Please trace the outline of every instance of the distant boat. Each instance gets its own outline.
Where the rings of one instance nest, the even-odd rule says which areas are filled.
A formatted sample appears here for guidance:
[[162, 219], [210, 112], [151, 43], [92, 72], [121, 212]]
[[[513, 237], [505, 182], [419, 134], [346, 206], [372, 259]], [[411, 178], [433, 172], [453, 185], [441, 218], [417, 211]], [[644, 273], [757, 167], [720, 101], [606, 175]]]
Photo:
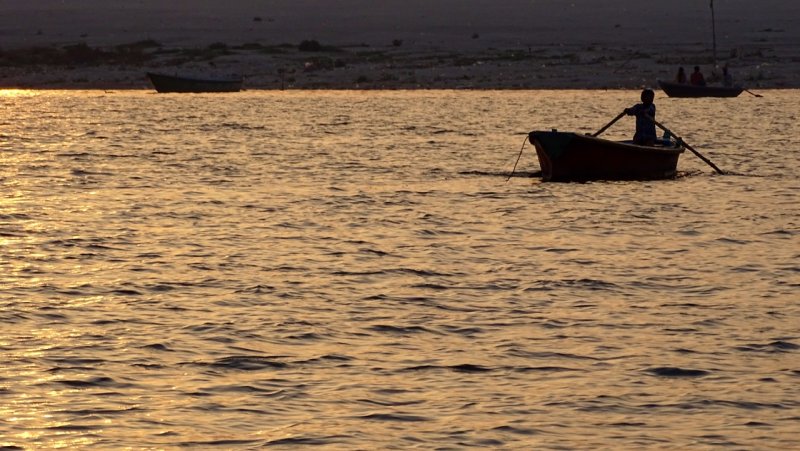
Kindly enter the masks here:
[[[681, 98], [721, 97], [737, 97], [745, 90], [743, 87], [735, 86], [703, 85], [695, 85], [657, 80], [660, 87], [668, 97]], [[717, 65], [717, 55], [716, 34], [714, 8], [713, 0], [710, 1], [712, 29], [712, 56], [715, 67]]]
[[612, 141], [572, 132], [554, 131], [534, 131], [529, 133], [529, 139], [535, 146], [541, 169], [543, 181], [552, 181], [556, 182], [602, 180], [651, 180], [673, 178], [677, 173], [677, 162], [685, 147], [672, 140], [658, 140], [655, 146], [636, 145], [629, 141]]
[[708, 85], [702, 86], [658, 80], [658, 85], [668, 97], [683, 98], [714, 97], [738, 97], [745, 89], [738, 86], [722, 86]]
[[243, 78], [212, 79], [189, 77], [160, 74], [148, 72], [147, 75], [158, 93], [193, 93], [216, 92], [237, 92], [241, 90], [243, 82]]

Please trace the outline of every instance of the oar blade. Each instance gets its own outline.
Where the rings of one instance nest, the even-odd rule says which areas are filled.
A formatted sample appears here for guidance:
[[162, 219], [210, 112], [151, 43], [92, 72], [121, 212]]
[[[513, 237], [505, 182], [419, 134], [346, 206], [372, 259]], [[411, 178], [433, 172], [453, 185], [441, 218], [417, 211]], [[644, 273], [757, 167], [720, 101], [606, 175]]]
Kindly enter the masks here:
[[660, 128], [664, 131], [676, 137], [677, 141], [682, 145], [715, 170], [720, 175], [726, 174], [710, 160], [704, 156], [690, 145], [683, 140], [683, 139], [659, 122], [655, 120], [652, 121]]

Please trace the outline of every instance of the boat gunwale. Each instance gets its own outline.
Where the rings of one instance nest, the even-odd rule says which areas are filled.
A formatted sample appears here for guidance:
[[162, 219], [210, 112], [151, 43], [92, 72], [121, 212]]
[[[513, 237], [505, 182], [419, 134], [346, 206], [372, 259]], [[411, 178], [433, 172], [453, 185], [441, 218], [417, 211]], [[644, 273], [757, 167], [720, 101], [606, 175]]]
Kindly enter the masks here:
[[[616, 141], [598, 137], [592, 135], [587, 133], [583, 134], [577, 132], [573, 132], [553, 130], [549, 131], [543, 130], [538, 130], [529, 132], [529, 138], [533, 143], [535, 134], [547, 133], [571, 134], [579, 138], [602, 143], [607, 146], [614, 147], [634, 151], [657, 153], [683, 153], [686, 148], [676, 141], [669, 141], [675, 145], [669, 146], [660, 145], [656, 146], [648, 146], [636, 144], [630, 140]], [[663, 142], [663, 140], [658, 141]]]

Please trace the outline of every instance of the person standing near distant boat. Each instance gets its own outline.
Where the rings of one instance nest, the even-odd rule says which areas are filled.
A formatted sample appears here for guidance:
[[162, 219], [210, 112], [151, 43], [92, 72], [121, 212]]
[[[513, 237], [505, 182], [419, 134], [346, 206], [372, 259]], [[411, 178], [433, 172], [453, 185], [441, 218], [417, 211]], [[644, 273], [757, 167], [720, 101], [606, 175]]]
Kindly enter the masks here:
[[685, 84], [687, 81], [687, 77], [685, 73], [685, 71], [683, 67], [679, 67], [676, 77], [675, 81], [680, 84]]
[[657, 139], [655, 122], [656, 112], [656, 107], [654, 103], [654, 91], [650, 89], [644, 89], [641, 94], [641, 103], [625, 109], [626, 114], [632, 116], [636, 116], [636, 130], [633, 139], [634, 144], [649, 146], [654, 145]]
[[690, 84], [697, 86], [705, 86], [706, 84], [705, 78], [700, 70], [699, 66], [695, 66], [693, 72], [690, 77]]

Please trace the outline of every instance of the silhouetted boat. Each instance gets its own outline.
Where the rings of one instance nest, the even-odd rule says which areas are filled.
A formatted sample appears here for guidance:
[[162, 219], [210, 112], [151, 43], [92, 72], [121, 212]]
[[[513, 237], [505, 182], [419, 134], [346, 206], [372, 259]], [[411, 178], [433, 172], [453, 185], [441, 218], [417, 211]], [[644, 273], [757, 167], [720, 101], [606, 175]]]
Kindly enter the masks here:
[[[744, 91], [744, 87], [732, 86], [706, 85], [702, 86], [657, 80], [658, 84], [668, 97], [683, 98], [722, 97], [737, 97]], [[717, 56], [716, 33], [714, 10], [714, 2], [711, 0], [710, 5], [712, 24], [712, 57], [715, 67], [717, 67]]]
[[529, 138], [536, 149], [544, 181], [632, 180], [648, 180], [672, 178], [677, 174], [676, 168], [679, 157], [684, 151], [684, 147], [678, 143], [670, 140], [658, 140], [655, 146], [636, 145], [629, 141], [612, 141], [571, 132], [554, 131], [534, 131], [529, 133]]
[[701, 86], [684, 83], [669, 82], [658, 80], [659, 86], [668, 97], [685, 98], [712, 97], [736, 97], [744, 91], [744, 88], [737, 86], [725, 87], [727, 86], [715, 86], [711, 85]]
[[211, 79], [177, 76], [153, 73], [148, 72], [147, 75], [158, 93], [192, 93], [215, 92], [237, 92], [241, 90], [243, 82], [243, 78]]

